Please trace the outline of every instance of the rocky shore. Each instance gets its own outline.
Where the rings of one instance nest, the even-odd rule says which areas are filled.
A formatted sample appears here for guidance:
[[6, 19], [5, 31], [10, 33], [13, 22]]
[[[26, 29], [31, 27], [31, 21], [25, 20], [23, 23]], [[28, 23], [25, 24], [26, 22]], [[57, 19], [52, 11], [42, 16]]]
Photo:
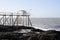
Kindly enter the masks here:
[[[44, 30], [36, 29], [32, 27], [22, 27], [22, 29], [30, 29], [31, 31], [26, 33], [14, 32], [14, 30], [16, 31], [15, 29], [16, 29], [16, 26], [15, 29], [12, 28], [12, 30], [11, 27], [10, 28], [11, 30], [9, 30], [7, 28], [9, 28], [8, 26], [7, 28], [2, 28], [2, 27], [0, 27], [0, 40], [60, 40], [60, 31], [56, 31], [56, 30], [48, 30], [48, 31], [43, 31]], [[21, 31], [21, 28], [19, 27]], [[5, 31], [2, 31], [4, 29]], [[18, 28], [18, 27], [17, 28]], [[2, 29], [1, 28], [2, 28]], [[8, 30], [8, 31], [7, 30]]]

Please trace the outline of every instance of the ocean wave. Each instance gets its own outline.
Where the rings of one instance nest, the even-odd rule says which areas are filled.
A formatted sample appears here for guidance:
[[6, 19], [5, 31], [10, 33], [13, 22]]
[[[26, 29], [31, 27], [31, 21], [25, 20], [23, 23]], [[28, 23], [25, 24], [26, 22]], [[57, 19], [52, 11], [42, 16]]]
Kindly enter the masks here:
[[41, 26], [43, 25], [38, 26], [36, 25], [32, 27], [35, 27], [33, 28], [44, 30], [45, 31], [49, 30], [53, 30], [60, 31], [60, 25], [52, 25], [48, 26], [50, 25], [46, 26], [48, 25]]

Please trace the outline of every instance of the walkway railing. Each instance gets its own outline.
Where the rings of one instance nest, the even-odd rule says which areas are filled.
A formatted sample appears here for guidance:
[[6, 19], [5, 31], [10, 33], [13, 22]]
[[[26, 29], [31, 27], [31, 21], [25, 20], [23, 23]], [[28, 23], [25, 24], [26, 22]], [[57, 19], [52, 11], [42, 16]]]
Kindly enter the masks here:
[[31, 21], [29, 17], [31, 15], [14, 15], [13, 13], [11, 14], [0, 14], [0, 25], [7, 25], [14, 26], [12, 25], [21, 26], [19, 25], [26, 26], [32, 26], [32, 25]]

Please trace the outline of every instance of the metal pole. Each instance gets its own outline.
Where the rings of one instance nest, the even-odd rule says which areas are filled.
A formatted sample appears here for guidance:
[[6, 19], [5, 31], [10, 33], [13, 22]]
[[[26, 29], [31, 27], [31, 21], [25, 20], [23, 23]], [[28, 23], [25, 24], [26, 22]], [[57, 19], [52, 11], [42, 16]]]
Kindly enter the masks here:
[[3, 26], [4, 24], [4, 14], [3, 16]]
[[12, 27], [13, 25], [13, 12], [12, 14]]
[[9, 15], [10, 19], [9, 18], [10, 22], [9, 24], [11, 27], [11, 15], [10, 17]]
[[27, 21], [28, 19], [26, 15], [26, 17], [26, 27], [27, 25]]
[[28, 17], [28, 28], [29, 26], [29, 15]]
[[18, 25], [18, 17], [17, 19], [17, 27]]
[[24, 25], [24, 15], [23, 17], [23, 27]]
[[5, 14], [5, 20], [4, 18], [5, 21], [5, 25], [6, 23], [6, 16]]
[[32, 27], [32, 25], [31, 20], [29, 18], [29, 21]]
[[1, 22], [4, 17], [3, 17], [1, 18], [0, 19], [0, 24], [4, 24]]

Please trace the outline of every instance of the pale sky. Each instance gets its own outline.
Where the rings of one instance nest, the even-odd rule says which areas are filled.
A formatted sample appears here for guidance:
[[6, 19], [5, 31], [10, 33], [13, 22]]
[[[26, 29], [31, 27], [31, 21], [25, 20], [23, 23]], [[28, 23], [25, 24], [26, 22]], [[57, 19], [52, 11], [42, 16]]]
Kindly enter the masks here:
[[[0, 12], [6, 11], [9, 12], [17, 12], [19, 10], [25, 10], [29, 12], [30, 12], [31, 17], [43, 18], [41, 17], [45, 18], [49, 18], [49, 17], [53, 18], [51, 17], [60, 18], [60, 0], [0, 0]], [[31, 9], [31, 10], [30, 11], [30, 9]]]

